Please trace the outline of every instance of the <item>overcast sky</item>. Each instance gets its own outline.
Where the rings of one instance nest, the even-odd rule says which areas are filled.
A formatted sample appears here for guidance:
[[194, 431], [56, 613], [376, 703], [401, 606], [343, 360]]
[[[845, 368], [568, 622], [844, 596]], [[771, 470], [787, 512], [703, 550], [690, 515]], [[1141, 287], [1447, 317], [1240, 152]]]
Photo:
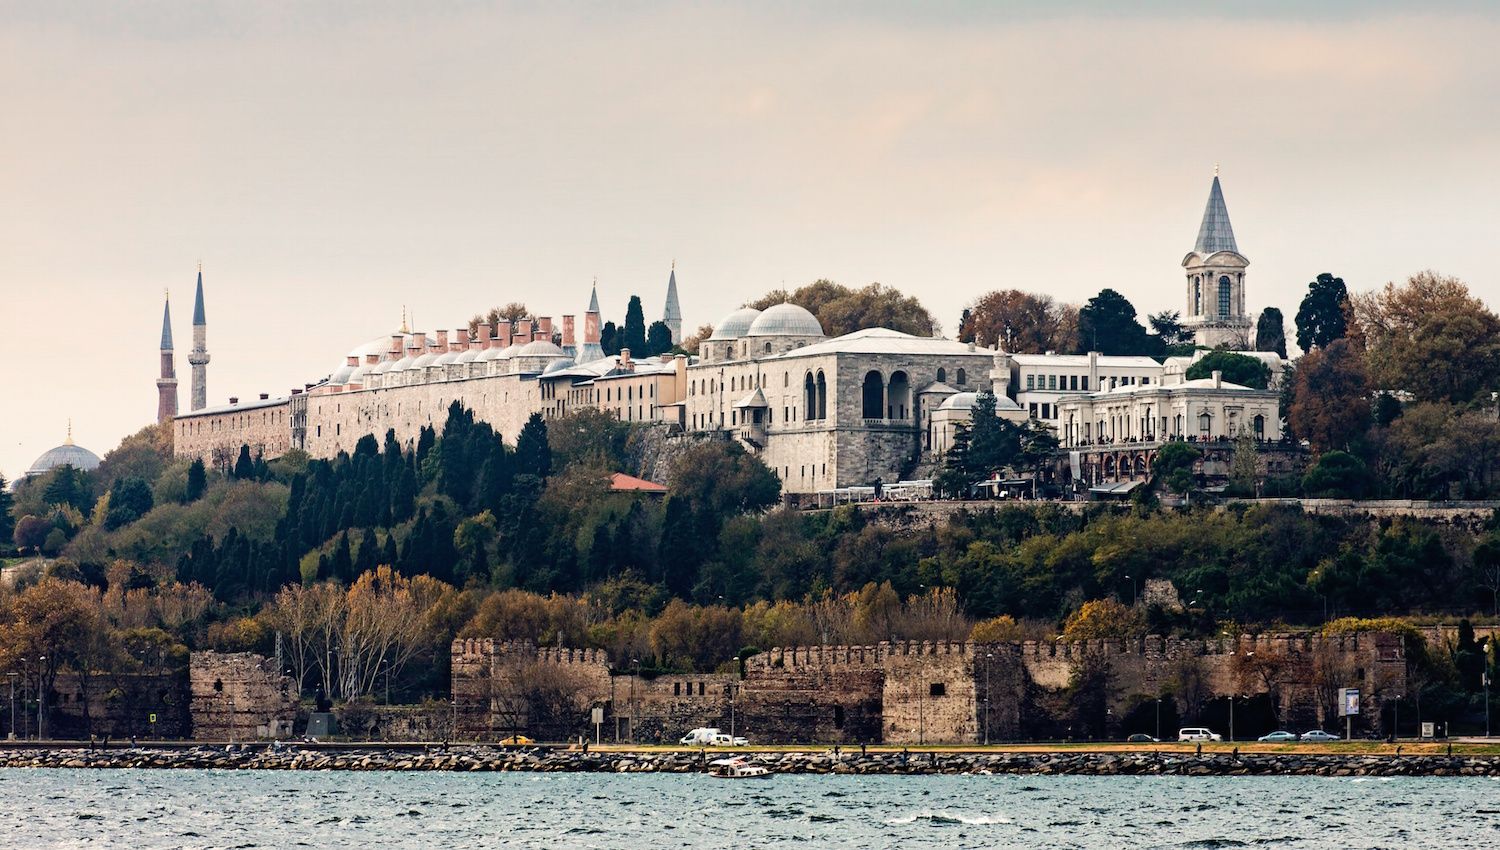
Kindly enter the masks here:
[[1142, 313], [1182, 308], [1181, 258], [1191, 247], [1217, 161], [1240, 248], [1249, 257], [1248, 306], [1293, 312], [1308, 279], [1331, 270], [1360, 290], [1431, 267], [1463, 278], [1492, 304], [1500, 300], [1500, 57], [1500, 16], [1482, 3], [1428, 3], [1413, 13], [1394, 3], [1240, 3], [1139, 3], [1125, 16], [1106, 3], [877, 3], [615, 4], [355, 3], [0, 3], [0, 352], [0, 472], [13, 479], [74, 424], [76, 441], [102, 454], [154, 418], [162, 290], [171, 287], [183, 410], [188, 409], [191, 288], [197, 262], [204, 262], [209, 324], [209, 402], [285, 391], [328, 374], [350, 347], [396, 328], [404, 305], [423, 329], [453, 328], [476, 311], [517, 299], [543, 314], [581, 313], [596, 275], [606, 319], [620, 319], [632, 292], [658, 317], [669, 267], [675, 258], [687, 326], [708, 322], [769, 289], [825, 277], [855, 286], [877, 281], [920, 297], [951, 333], [964, 304], [993, 287], [1022, 287], [1080, 303], [1106, 285], [1124, 292]]

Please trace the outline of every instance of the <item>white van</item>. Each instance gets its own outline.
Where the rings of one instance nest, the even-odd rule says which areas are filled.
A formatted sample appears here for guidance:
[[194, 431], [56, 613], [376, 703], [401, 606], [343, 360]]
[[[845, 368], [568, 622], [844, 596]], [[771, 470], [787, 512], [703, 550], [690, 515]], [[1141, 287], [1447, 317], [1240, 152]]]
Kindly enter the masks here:
[[1179, 729], [1178, 742], [1187, 742], [1204, 741], [1217, 742], [1222, 741], [1221, 735], [1214, 733], [1209, 729], [1205, 727], [1187, 727]]
[[680, 745], [693, 746], [712, 746], [715, 742], [715, 737], [720, 734], [720, 728], [700, 727], [693, 730], [679, 740]]

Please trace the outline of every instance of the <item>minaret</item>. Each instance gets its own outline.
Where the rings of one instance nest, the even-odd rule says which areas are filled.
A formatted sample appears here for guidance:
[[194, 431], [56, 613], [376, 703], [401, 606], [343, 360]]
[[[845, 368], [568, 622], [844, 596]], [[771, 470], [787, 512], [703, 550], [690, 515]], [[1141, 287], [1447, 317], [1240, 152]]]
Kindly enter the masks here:
[[682, 318], [675, 277], [675, 260], [673, 260], [672, 267], [669, 277], [663, 320], [671, 332], [671, 341], [675, 346], [682, 341]]
[[164, 304], [164, 309], [160, 350], [160, 376], [156, 382], [159, 392], [158, 423], [164, 423], [176, 417], [178, 410], [178, 382], [176, 378], [170, 316], [169, 295]]
[[1210, 348], [1225, 346], [1239, 348], [1248, 346], [1251, 323], [1245, 307], [1245, 273], [1250, 261], [1238, 252], [1216, 165], [1213, 181], [1194, 248], [1182, 261], [1186, 276], [1186, 302], [1182, 324], [1184, 328], [1193, 332], [1195, 344]]
[[204, 304], [202, 272], [200, 263], [198, 271], [193, 319], [193, 347], [188, 359], [192, 367], [192, 385], [191, 410], [196, 411], [206, 407], [206, 367], [210, 360], [206, 347], [206, 320]]

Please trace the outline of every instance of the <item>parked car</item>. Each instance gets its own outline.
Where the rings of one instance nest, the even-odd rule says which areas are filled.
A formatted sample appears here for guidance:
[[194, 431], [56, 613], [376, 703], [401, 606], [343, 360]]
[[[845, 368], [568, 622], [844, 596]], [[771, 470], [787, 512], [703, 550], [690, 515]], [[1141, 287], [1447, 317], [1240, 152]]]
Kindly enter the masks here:
[[1179, 730], [1178, 737], [1179, 742], [1208, 741], [1213, 742], [1222, 741], [1222, 736], [1205, 727], [1184, 727]]
[[746, 738], [738, 736], [731, 736], [727, 734], [720, 733], [713, 737], [712, 745], [717, 746], [747, 746], [748, 742]]
[[1295, 742], [1299, 738], [1296, 734], [1288, 731], [1278, 730], [1262, 736], [1257, 739], [1261, 742]]
[[1127, 739], [1127, 743], [1154, 743], [1159, 741], [1154, 737], [1141, 733], [1131, 734]]
[[1311, 730], [1302, 734], [1300, 740], [1306, 742], [1323, 742], [1338, 741], [1342, 739], [1339, 736], [1320, 730]]

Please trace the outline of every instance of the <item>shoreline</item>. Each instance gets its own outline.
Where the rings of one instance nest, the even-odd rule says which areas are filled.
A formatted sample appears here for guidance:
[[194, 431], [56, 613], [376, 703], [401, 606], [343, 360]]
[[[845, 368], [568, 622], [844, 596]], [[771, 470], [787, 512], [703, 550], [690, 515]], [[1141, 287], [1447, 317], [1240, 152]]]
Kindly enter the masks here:
[[[1203, 751], [1050, 751], [1046, 752], [878, 751], [841, 751], [805, 749], [781, 752], [749, 751], [741, 755], [778, 773], [810, 775], [928, 775], [1281, 776], [1375, 777], [1426, 776], [1500, 777], [1500, 755], [1286, 753]], [[365, 745], [318, 746], [249, 744], [236, 746], [124, 747], [90, 751], [88, 747], [10, 747], [0, 751], [0, 769], [49, 768], [78, 769], [201, 769], [250, 770], [655, 773], [702, 773], [705, 760], [730, 754], [724, 751], [567, 750], [530, 747], [503, 749], [481, 746], [399, 748]]]

